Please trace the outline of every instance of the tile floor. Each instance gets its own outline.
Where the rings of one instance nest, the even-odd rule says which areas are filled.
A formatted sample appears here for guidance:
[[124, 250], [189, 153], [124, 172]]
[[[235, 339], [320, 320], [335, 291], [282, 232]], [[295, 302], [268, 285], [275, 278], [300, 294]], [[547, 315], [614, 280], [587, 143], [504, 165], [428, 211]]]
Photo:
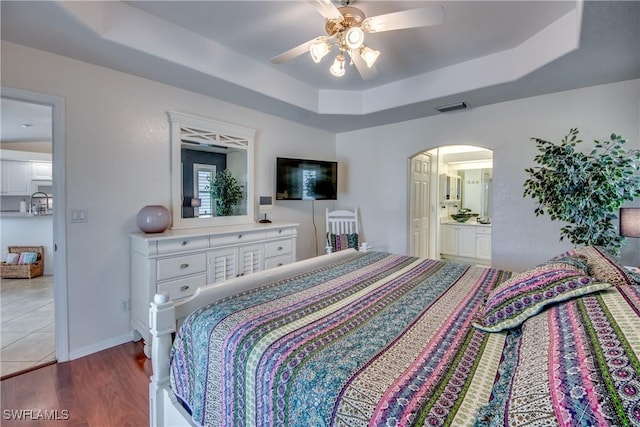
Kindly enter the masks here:
[[31, 279], [0, 279], [0, 320], [1, 324], [0, 337], [0, 377], [8, 374], [55, 360], [55, 342], [53, 288], [53, 276], [41, 276]]

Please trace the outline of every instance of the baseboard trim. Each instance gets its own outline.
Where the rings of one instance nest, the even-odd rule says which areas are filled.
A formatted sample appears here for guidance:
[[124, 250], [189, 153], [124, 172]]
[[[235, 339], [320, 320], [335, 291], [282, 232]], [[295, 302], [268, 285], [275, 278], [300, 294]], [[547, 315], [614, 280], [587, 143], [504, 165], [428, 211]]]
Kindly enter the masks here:
[[94, 353], [132, 341], [133, 341], [133, 335], [130, 331], [129, 333], [119, 336], [115, 337], [87, 346], [77, 349], [70, 350], [69, 355], [69, 360], [72, 360], [87, 356]]

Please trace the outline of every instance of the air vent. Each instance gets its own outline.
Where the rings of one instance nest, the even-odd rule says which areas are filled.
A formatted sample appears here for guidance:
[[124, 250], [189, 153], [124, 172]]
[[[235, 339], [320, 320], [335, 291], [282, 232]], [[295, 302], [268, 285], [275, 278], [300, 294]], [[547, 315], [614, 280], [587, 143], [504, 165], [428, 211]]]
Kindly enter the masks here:
[[459, 102], [457, 103], [449, 104], [436, 107], [437, 110], [442, 113], [461, 109], [466, 109], [468, 105], [464, 102]]

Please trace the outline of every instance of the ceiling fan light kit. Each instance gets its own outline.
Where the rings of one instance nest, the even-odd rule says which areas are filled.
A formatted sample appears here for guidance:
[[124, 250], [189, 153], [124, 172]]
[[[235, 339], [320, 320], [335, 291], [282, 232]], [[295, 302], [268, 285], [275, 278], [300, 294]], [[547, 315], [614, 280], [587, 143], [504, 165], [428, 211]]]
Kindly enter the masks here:
[[308, 51], [314, 62], [318, 63], [330, 52], [333, 45], [338, 46], [339, 52], [329, 70], [332, 75], [342, 77], [345, 73], [345, 51], [351, 58], [350, 64], [355, 66], [363, 79], [376, 75], [374, 65], [381, 52], [364, 45], [365, 33], [373, 33], [410, 28], [438, 25], [442, 23], [445, 15], [444, 10], [441, 5], [432, 5], [419, 9], [401, 11], [365, 18], [364, 12], [358, 8], [349, 5], [349, 0], [341, 0], [342, 7], [337, 7], [329, 0], [309, 0], [326, 19], [325, 28], [327, 36], [321, 36], [300, 45], [272, 59], [272, 63], [279, 64]]

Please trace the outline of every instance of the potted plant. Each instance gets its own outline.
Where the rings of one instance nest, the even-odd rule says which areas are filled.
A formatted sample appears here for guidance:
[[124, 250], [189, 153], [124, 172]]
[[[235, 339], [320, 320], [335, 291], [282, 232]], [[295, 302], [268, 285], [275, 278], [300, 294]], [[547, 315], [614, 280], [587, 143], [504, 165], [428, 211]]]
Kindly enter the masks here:
[[619, 209], [625, 201], [630, 201], [640, 195], [640, 150], [625, 150], [623, 146], [626, 142], [620, 135], [612, 134], [608, 140], [602, 141], [594, 140], [594, 147], [588, 155], [577, 149], [578, 144], [582, 142], [578, 137], [578, 128], [572, 128], [559, 145], [536, 137], [530, 139], [536, 142], [539, 153], [533, 160], [540, 166], [524, 169], [529, 177], [524, 183], [524, 197], [530, 196], [538, 202], [535, 212], [536, 216], [548, 213], [552, 220], [559, 220], [568, 223], [561, 228], [561, 242], [565, 237], [575, 245], [593, 245], [602, 247], [618, 256], [624, 239], [617, 233], [614, 223]]
[[217, 173], [214, 178], [210, 180], [210, 191], [212, 199], [217, 201], [218, 208], [216, 211], [218, 216], [229, 216], [233, 214], [233, 209], [242, 199], [243, 195], [241, 186], [238, 180], [234, 177], [229, 169], [226, 169], [221, 172]]

